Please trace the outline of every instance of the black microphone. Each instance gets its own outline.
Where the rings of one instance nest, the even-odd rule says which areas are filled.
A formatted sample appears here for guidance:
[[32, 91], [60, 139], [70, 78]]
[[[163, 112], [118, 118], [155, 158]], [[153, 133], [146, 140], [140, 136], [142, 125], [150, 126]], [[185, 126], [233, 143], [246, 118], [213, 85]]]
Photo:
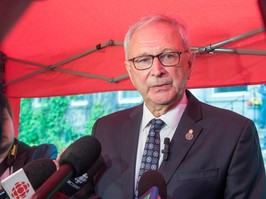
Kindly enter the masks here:
[[162, 150], [163, 156], [163, 160], [166, 161], [168, 160], [170, 153], [170, 138], [166, 137], [164, 140], [164, 149]]
[[32, 199], [36, 199], [51, 198], [64, 184], [69, 178], [81, 176], [84, 173], [94, 164], [99, 157], [101, 152], [101, 145], [99, 141], [95, 137], [89, 136], [84, 136], [74, 142], [64, 151], [60, 157], [58, 170], [46, 180], [44, 184], [36, 191], [32, 197]]
[[64, 195], [65, 196], [70, 197], [72, 196], [80, 190], [87, 182], [93, 178], [104, 164], [104, 160], [100, 157], [91, 167], [89, 170], [80, 176], [71, 178], [67, 180], [63, 186], [59, 189], [59, 193]]
[[0, 35], [0, 45], [7, 34], [8, 34], [11, 29], [24, 12], [26, 11], [32, 1], [32, 0], [15, 1], [11, 0], [1, 0], [0, 3], [1, 10], [0, 15], [0, 28], [1, 26]]
[[145, 172], [144, 172], [140, 179], [138, 186], [138, 194], [140, 197], [140, 199], [156, 199], [160, 198], [163, 199], [167, 199], [167, 188], [165, 180], [161, 173], [160, 174], [158, 170], [149, 170]]
[[18, 198], [22, 198], [26, 199], [31, 197], [35, 191], [56, 171], [56, 166], [53, 160], [52, 160], [48, 158], [43, 158], [35, 160], [34, 160], [25, 165], [25, 166], [14, 173], [3, 180], [1, 182], [2, 189], [0, 195], [0, 199]]
[[266, 4], [265, 0], [258, 0], [258, 3], [262, 18], [262, 19], [264, 23], [264, 27], [266, 28]]

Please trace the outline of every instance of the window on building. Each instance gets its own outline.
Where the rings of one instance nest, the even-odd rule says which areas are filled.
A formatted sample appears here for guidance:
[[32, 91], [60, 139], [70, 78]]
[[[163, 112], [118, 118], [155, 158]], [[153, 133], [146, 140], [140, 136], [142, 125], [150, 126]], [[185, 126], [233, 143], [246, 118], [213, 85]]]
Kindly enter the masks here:
[[78, 95], [72, 100], [71, 101], [71, 106], [87, 106], [89, 102], [88, 101], [86, 98], [86, 95]]
[[247, 86], [236, 86], [232, 87], [224, 87], [216, 88], [212, 89], [214, 90], [214, 93], [221, 93], [236, 92], [244, 92], [248, 91], [248, 90]]
[[[89, 134], [95, 121], [100, 117], [106, 114], [134, 106], [142, 102], [143, 100], [139, 93], [135, 91], [121, 91], [105, 93], [97, 93], [67, 97], [60, 97], [44, 98], [22, 99], [21, 104], [20, 120], [19, 139], [20, 139], [28, 144], [33, 145], [44, 143], [54, 143], [60, 151], [74, 140], [81, 136]], [[258, 91], [259, 85], [249, 85], [247, 86], [195, 89], [190, 89], [193, 94], [203, 102], [213, 106], [231, 110], [252, 119], [258, 127], [258, 118], [260, 118], [260, 111], [262, 107], [262, 100], [261, 95]], [[262, 151], [266, 167], [266, 125], [262, 128], [258, 128], [258, 133]]]
[[142, 102], [142, 98], [139, 93], [138, 91], [118, 91], [118, 103], [121, 104], [133, 104]]

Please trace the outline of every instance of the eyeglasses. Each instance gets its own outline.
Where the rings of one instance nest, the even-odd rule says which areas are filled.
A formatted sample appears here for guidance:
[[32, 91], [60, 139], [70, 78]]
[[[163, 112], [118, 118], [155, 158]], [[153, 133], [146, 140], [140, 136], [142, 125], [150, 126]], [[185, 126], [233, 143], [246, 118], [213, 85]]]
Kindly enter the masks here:
[[133, 62], [134, 67], [138, 70], [145, 70], [151, 68], [152, 64], [153, 66], [153, 61], [156, 56], [164, 67], [172, 67], [178, 65], [180, 61], [180, 55], [188, 52], [186, 51], [182, 51], [184, 52], [167, 52], [161, 53], [157, 55], [145, 55], [132, 58], [127, 61], [129, 61]]

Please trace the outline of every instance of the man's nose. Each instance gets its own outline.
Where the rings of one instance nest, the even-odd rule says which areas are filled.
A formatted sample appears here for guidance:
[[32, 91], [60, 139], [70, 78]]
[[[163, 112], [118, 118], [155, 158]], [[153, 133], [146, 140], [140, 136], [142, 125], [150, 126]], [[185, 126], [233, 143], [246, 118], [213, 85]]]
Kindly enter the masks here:
[[157, 75], [163, 73], [165, 70], [164, 66], [163, 66], [158, 57], [156, 57], [153, 59], [153, 63], [151, 69], [153, 74], [154, 72], [154, 75]]

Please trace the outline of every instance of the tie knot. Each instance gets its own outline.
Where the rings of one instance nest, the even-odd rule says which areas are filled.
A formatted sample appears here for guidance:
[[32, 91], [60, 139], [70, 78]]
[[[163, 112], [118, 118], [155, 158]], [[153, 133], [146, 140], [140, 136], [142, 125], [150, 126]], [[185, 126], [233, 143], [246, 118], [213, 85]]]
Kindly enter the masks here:
[[152, 119], [150, 122], [151, 126], [151, 128], [157, 129], [155, 130], [159, 130], [162, 129], [165, 124], [163, 120], [159, 119], [154, 119], [156, 118]]

